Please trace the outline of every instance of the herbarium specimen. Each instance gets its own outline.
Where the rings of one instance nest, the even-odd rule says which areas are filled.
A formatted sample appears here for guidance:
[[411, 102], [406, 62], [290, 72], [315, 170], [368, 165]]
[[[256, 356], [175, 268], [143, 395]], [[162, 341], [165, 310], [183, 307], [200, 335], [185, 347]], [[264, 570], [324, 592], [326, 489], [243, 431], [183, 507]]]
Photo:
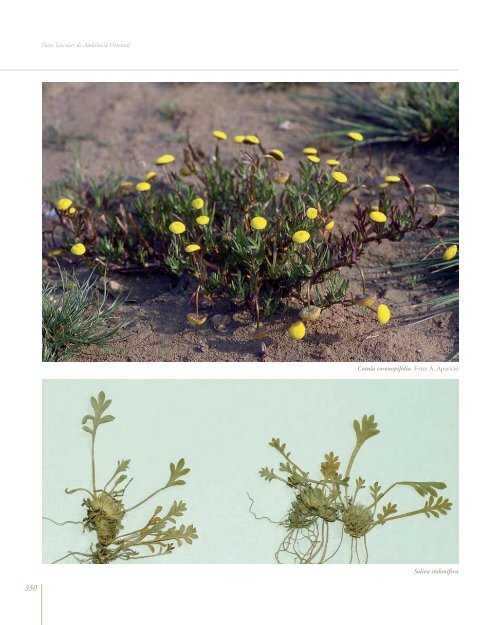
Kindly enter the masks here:
[[152, 514], [148, 516], [144, 525], [132, 531], [125, 529], [126, 514], [140, 507], [161, 492], [172, 487], [185, 485], [183, 478], [191, 470], [185, 466], [185, 461], [182, 457], [176, 464], [170, 463], [170, 475], [166, 483], [134, 505], [126, 507], [124, 500], [126, 490], [133, 478], [128, 479], [126, 472], [129, 468], [130, 460], [118, 461], [116, 470], [101, 489], [97, 485], [95, 454], [95, 444], [98, 428], [103, 424], [111, 422], [116, 418], [106, 412], [111, 403], [102, 390], [97, 396], [90, 399], [94, 414], [84, 416], [82, 420], [83, 430], [91, 435], [91, 488], [65, 488], [67, 494], [81, 492], [85, 493], [82, 505], [85, 513], [82, 521], [66, 521], [57, 525], [74, 524], [82, 524], [83, 530], [94, 534], [95, 538], [87, 553], [71, 551], [53, 563], [59, 562], [69, 557], [74, 557], [79, 563], [107, 564], [119, 560], [135, 560], [166, 555], [184, 543], [191, 544], [193, 540], [198, 538], [195, 527], [191, 525], [178, 525], [177, 521], [188, 508], [183, 501], [174, 501], [165, 514], [161, 505], [156, 506]]
[[[283, 478], [272, 469], [265, 467], [260, 470], [261, 477], [270, 482], [276, 480], [283, 482], [293, 491], [294, 498], [286, 516], [279, 522], [273, 521], [268, 517], [258, 517], [252, 512], [253, 500], [250, 510], [258, 520], [265, 519], [285, 527], [286, 534], [275, 554], [276, 561], [281, 564], [284, 560], [302, 564], [324, 563], [332, 559], [340, 549], [344, 536], [350, 538], [350, 563], [354, 561], [368, 563], [368, 547], [367, 536], [373, 529], [395, 520], [421, 514], [428, 518], [444, 516], [452, 508], [452, 503], [436, 492], [446, 488], [446, 483], [440, 482], [397, 481], [384, 490], [378, 481], [369, 486], [371, 503], [361, 502], [362, 491], [366, 488], [366, 480], [359, 476], [354, 482], [351, 477], [354, 462], [363, 444], [370, 438], [379, 434], [378, 425], [372, 416], [364, 415], [361, 422], [354, 420], [353, 424], [356, 436], [356, 442], [344, 473], [340, 473], [341, 461], [333, 452], [328, 452], [320, 466], [322, 478], [317, 480], [291, 460], [291, 453], [286, 450], [286, 443], [274, 438], [269, 443], [285, 460], [278, 465]], [[400, 512], [396, 503], [382, 501], [390, 491], [400, 486], [413, 488], [419, 496], [426, 498], [423, 504], [415, 510]]]

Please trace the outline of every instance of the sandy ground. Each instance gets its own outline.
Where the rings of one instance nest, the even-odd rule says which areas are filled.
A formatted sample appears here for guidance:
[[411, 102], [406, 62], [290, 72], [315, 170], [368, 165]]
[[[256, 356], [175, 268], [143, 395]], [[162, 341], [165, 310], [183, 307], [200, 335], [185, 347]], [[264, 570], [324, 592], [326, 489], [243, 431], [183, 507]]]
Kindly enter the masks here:
[[[296, 320], [296, 310], [269, 320], [264, 351], [261, 341], [252, 340], [253, 328], [249, 314], [234, 309], [227, 301], [205, 303], [210, 319], [204, 326], [194, 329], [186, 325], [186, 313], [191, 311], [189, 300], [193, 289], [188, 279], [175, 284], [165, 273], [116, 274], [109, 277], [129, 293], [129, 302], [122, 307], [119, 316], [131, 322], [123, 333], [124, 341], [113, 351], [93, 349], [81, 354], [82, 360], [175, 361], [312, 361], [447, 361], [458, 351], [458, 314], [442, 313], [427, 320], [420, 321], [426, 310], [419, 309], [419, 318], [411, 306], [441, 294], [428, 287], [413, 288], [397, 273], [375, 267], [422, 256], [422, 235], [411, 235], [402, 243], [381, 245], [370, 249], [363, 258], [368, 290], [376, 293], [394, 312], [390, 324], [381, 328], [374, 317], [357, 308], [337, 306], [323, 312], [320, 320], [309, 326], [306, 338], [298, 343], [286, 336], [290, 322]], [[328, 93], [326, 85], [310, 84], [296, 85], [285, 90], [271, 90], [249, 85], [225, 83], [51, 83], [43, 86], [43, 178], [45, 186], [61, 177], [64, 171], [72, 166], [74, 153], [78, 153], [81, 164], [91, 176], [103, 175], [112, 171], [140, 179], [149, 170], [158, 155], [167, 151], [182, 156], [182, 139], [188, 132], [192, 143], [203, 146], [210, 145], [212, 129], [221, 128], [229, 134], [258, 134], [267, 148], [280, 147], [290, 159], [298, 158], [304, 145], [319, 144], [310, 137], [326, 129], [322, 112], [315, 103], [293, 98], [294, 93]], [[458, 163], [448, 160], [427, 158], [413, 150], [400, 151], [383, 150], [375, 156], [388, 173], [404, 169], [416, 183], [427, 183], [458, 187]], [[352, 278], [352, 290], [357, 291], [357, 274], [347, 271], [344, 276]], [[222, 146], [232, 156], [234, 145]]]

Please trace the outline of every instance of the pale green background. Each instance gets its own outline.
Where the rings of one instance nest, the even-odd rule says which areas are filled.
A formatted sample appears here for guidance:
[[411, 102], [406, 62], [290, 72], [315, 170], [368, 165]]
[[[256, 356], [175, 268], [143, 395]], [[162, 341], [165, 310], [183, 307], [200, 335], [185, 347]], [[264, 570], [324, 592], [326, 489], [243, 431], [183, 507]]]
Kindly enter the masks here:
[[[281, 519], [289, 507], [291, 492], [281, 482], [266, 483], [257, 473], [262, 466], [277, 467], [280, 456], [267, 444], [273, 436], [286, 442], [294, 460], [316, 477], [325, 452], [334, 451], [346, 465], [355, 440], [352, 421], [366, 413], [375, 415], [381, 434], [367, 442], [359, 454], [351, 476], [363, 476], [369, 485], [377, 480], [384, 486], [400, 480], [443, 481], [449, 485], [445, 493], [455, 504], [446, 518], [429, 519], [422, 515], [390, 523], [373, 531], [369, 537], [370, 563], [458, 563], [458, 382], [454, 380], [289, 380], [45, 380], [43, 398], [43, 513], [57, 520], [81, 520], [81, 494], [65, 495], [64, 487], [90, 487], [90, 436], [81, 430], [81, 417], [91, 411], [89, 397], [103, 390], [113, 402], [109, 410], [117, 419], [100, 427], [97, 440], [96, 459], [98, 486], [103, 486], [114, 470], [118, 459], [131, 458], [129, 475], [135, 477], [126, 494], [125, 504], [132, 505], [163, 484], [169, 476], [169, 463], [183, 457], [191, 469], [186, 486], [165, 491], [133, 514], [127, 529], [135, 529], [145, 522], [158, 504], [167, 508], [173, 499], [186, 501], [188, 509], [183, 522], [196, 524], [200, 539], [175, 551], [172, 555], [143, 561], [149, 563], [274, 563], [274, 553], [284, 533], [282, 528], [251, 517], [247, 492], [255, 499], [255, 513]], [[79, 526], [57, 527], [43, 520], [43, 561], [48, 563], [72, 549], [87, 551], [92, 535], [82, 534]], [[421, 507], [423, 500], [412, 489], [400, 488], [391, 498], [401, 511]], [[334, 562], [348, 562], [348, 540], [344, 543]]]

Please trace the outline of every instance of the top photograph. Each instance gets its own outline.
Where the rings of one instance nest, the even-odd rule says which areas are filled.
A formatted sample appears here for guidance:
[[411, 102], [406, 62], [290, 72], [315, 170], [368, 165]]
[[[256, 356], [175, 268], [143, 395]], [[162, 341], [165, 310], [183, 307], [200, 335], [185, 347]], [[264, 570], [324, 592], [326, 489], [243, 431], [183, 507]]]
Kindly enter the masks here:
[[458, 362], [459, 340], [459, 84], [446, 82], [368, 83], [217, 83], [211, 82], [117, 83], [56, 83], [43, 83], [42, 302], [42, 360], [48, 362], [80, 361], [331, 362]]

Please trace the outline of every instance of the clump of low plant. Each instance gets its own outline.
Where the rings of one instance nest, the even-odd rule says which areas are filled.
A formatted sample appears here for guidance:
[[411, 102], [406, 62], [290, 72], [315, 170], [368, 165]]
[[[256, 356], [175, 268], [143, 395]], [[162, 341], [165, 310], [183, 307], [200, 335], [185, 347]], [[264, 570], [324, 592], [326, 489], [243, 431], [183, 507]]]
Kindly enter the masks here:
[[[358, 453], [365, 442], [380, 433], [373, 415], [365, 415], [360, 421], [354, 420], [353, 424], [356, 437], [356, 442], [344, 472], [340, 473], [341, 461], [333, 452], [328, 452], [320, 466], [320, 479], [314, 479], [291, 458], [291, 453], [287, 451], [285, 443], [273, 438], [269, 444], [283, 457], [279, 467], [280, 476], [273, 468], [263, 467], [259, 473], [267, 482], [280, 481], [291, 490], [293, 497], [289, 511], [278, 524], [283, 527], [286, 533], [274, 556], [279, 564], [288, 559], [301, 564], [324, 563], [332, 559], [339, 550], [344, 537], [350, 538], [350, 562], [368, 562], [368, 547], [367, 536], [376, 528], [394, 521], [421, 514], [429, 518], [437, 518], [448, 513], [452, 506], [452, 502], [437, 493], [447, 487], [443, 482], [399, 481], [384, 489], [377, 481], [368, 487], [369, 499], [361, 497], [366, 489], [366, 480], [361, 477], [352, 480], [353, 465]], [[422, 505], [411, 511], [400, 512], [396, 503], [383, 501], [389, 492], [398, 487], [410, 487], [425, 500]]]
[[330, 110], [325, 115], [326, 122], [332, 125], [334, 129], [320, 134], [321, 138], [334, 138], [338, 145], [348, 144], [345, 138], [346, 129], [354, 127], [367, 136], [364, 145], [413, 142], [446, 150], [457, 151], [459, 136], [459, 83], [442, 82], [438, 83], [421, 82], [386, 85], [383, 91], [379, 85], [364, 85], [362, 89], [353, 84], [330, 84], [331, 96], [320, 96], [308, 95], [298, 96], [322, 103]]
[[110, 302], [105, 280], [102, 293], [98, 288], [99, 280], [94, 271], [84, 279], [79, 279], [75, 273], [69, 274], [64, 270], [60, 270], [60, 278], [58, 282], [49, 281], [45, 276], [42, 285], [42, 360], [46, 362], [68, 360], [84, 348], [94, 346], [109, 348], [116, 344], [119, 339], [118, 334], [128, 324], [116, 321], [116, 311], [126, 300], [126, 296], [119, 294]]
[[[319, 317], [322, 310], [336, 304], [364, 306], [371, 309], [381, 324], [389, 322], [390, 312], [385, 303], [375, 307], [376, 297], [366, 292], [363, 277], [363, 292], [348, 295], [349, 282], [344, 270], [354, 267], [362, 271], [360, 262], [367, 248], [384, 240], [400, 241], [409, 233], [432, 228], [439, 217], [426, 214], [427, 200], [404, 174], [375, 178], [354, 161], [355, 145], [361, 135], [356, 132], [349, 133], [353, 149], [334, 158], [322, 158], [315, 147], [305, 147], [296, 176], [282, 168], [285, 154], [277, 148], [266, 149], [257, 135], [238, 135], [233, 138], [240, 148], [239, 158], [226, 164], [220, 155], [227, 137], [225, 131], [215, 130], [213, 154], [207, 155], [188, 143], [184, 149], [182, 165], [177, 172], [173, 170], [174, 156], [166, 153], [156, 159], [156, 169], [148, 172], [140, 182], [123, 181], [118, 190], [99, 204], [87, 205], [70, 190], [54, 204], [67, 246], [78, 242], [85, 246], [87, 259], [103, 264], [161, 266], [173, 276], [192, 275], [198, 283], [193, 296], [195, 311], [187, 316], [190, 323], [200, 326], [207, 318], [199, 312], [199, 299], [202, 294], [229, 298], [235, 306], [246, 306], [255, 316], [257, 337], [262, 335], [261, 320], [295, 302], [300, 306], [299, 320], [290, 328], [290, 337], [303, 339], [306, 325]], [[344, 209], [342, 218], [335, 219], [340, 207]]]
[[98, 428], [103, 424], [114, 421], [115, 417], [106, 413], [112, 401], [106, 398], [102, 390], [96, 398], [91, 396], [93, 415], [85, 415], [82, 420], [83, 430], [91, 436], [91, 482], [89, 487], [65, 488], [66, 494], [84, 493], [82, 504], [84, 516], [82, 521], [67, 521], [56, 525], [73, 524], [82, 524], [84, 532], [92, 533], [95, 542], [90, 545], [88, 552], [71, 551], [53, 563], [59, 562], [69, 557], [74, 557], [79, 563], [106, 564], [118, 561], [127, 561], [168, 555], [185, 543], [190, 544], [198, 537], [194, 525], [178, 524], [178, 520], [188, 510], [184, 501], [174, 501], [165, 513], [161, 505], [156, 506], [153, 512], [146, 516], [144, 524], [135, 530], [131, 530], [125, 526], [128, 513], [141, 507], [161, 492], [171, 488], [186, 485], [184, 478], [190, 471], [182, 457], [177, 463], [170, 463], [170, 474], [166, 483], [134, 505], [128, 506], [124, 503], [125, 493], [132, 479], [127, 476], [130, 460], [117, 461], [117, 468], [103, 487], [98, 487], [95, 457], [95, 445]]

